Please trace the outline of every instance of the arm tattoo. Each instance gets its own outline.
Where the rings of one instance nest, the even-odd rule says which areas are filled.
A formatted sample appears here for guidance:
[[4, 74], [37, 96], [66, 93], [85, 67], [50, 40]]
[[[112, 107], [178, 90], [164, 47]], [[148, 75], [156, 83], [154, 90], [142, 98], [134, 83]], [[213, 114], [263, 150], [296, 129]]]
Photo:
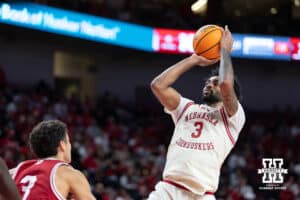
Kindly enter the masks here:
[[220, 63], [220, 67], [219, 71], [220, 81], [221, 82], [228, 80], [232, 81], [233, 83], [234, 79], [234, 74], [231, 59], [230, 55], [230, 51], [226, 50], [227, 49], [222, 49], [222, 57]]
[[237, 110], [238, 106], [237, 102], [237, 98], [234, 91], [234, 75], [233, 68], [230, 55], [230, 51], [226, 50], [227, 49], [222, 49], [222, 55], [220, 65], [219, 74], [220, 84], [224, 83], [225, 82], [230, 83], [232, 84], [227, 84], [226, 83], [224, 87], [221, 87], [221, 91], [223, 103], [226, 110], [229, 115], [230, 116], [234, 115]]

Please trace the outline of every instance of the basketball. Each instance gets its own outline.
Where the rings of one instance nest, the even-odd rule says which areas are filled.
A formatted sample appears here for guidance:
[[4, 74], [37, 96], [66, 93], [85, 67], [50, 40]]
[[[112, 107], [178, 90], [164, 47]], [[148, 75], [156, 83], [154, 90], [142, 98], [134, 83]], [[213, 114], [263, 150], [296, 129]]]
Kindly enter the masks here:
[[194, 51], [196, 54], [204, 57], [211, 60], [220, 58], [220, 42], [222, 35], [222, 29], [220, 26], [214, 25], [206, 25], [199, 28], [194, 37], [193, 42], [193, 47]]

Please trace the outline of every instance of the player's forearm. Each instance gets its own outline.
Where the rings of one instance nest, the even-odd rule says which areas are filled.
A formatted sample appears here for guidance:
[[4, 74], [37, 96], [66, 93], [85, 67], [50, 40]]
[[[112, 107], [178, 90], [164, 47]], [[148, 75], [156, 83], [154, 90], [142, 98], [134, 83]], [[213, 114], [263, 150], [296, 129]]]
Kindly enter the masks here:
[[173, 84], [182, 74], [192, 68], [196, 64], [193, 60], [188, 57], [175, 64], [167, 69], [159, 75], [152, 81], [151, 86], [154, 87], [163, 88], [161, 89], [166, 88]]
[[221, 93], [223, 103], [228, 115], [231, 116], [235, 114], [238, 108], [237, 98], [235, 94], [234, 87], [234, 75], [233, 68], [230, 55], [230, 51], [226, 49], [222, 48], [221, 53], [221, 59], [219, 73], [219, 77]]
[[222, 48], [221, 51], [221, 58], [220, 63], [219, 74], [220, 84], [225, 84], [223, 83], [231, 84], [233, 87], [234, 79], [234, 73], [231, 59], [230, 55], [230, 51], [224, 48]]

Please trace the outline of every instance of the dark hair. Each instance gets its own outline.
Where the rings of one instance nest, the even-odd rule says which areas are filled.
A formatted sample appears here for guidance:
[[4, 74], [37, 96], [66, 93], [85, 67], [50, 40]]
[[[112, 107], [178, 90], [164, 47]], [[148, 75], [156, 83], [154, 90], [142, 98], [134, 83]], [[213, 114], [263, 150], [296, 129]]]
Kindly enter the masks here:
[[31, 151], [39, 158], [44, 158], [52, 156], [55, 156], [57, 153], [57, 148], [59, 145], [60, 141], [65, 140], [66, 140], [66, 132], [67, 128], [65, 124], [62, 122], [58, 120], [51, 120], [47, 121], [43, 121], [36, 125], [31, 132], [29, 137], [30, 147]]
[[[240, 84], [236, 75], [234, 75], [234, 90], [238, 100], [241, 100], [242, 98], [241, 92], [241, 88]], [[219, 76], [219, 70], [218, 68], [211, 71], [211, 76]]]

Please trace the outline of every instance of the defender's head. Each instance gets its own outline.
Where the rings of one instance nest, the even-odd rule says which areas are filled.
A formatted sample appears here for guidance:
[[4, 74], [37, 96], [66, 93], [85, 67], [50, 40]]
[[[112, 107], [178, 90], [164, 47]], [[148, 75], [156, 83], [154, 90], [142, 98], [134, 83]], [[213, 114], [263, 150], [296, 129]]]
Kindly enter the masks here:
[[48, 121], [43, 121], [35, 126], [30, 134], [29, 139], [31, 151], [39, 158], [58, 157], [67, 163], [71, 162], [71, 146], [68, 134], [66, 125], [62, 122], [58, 120], [50, 120]]

